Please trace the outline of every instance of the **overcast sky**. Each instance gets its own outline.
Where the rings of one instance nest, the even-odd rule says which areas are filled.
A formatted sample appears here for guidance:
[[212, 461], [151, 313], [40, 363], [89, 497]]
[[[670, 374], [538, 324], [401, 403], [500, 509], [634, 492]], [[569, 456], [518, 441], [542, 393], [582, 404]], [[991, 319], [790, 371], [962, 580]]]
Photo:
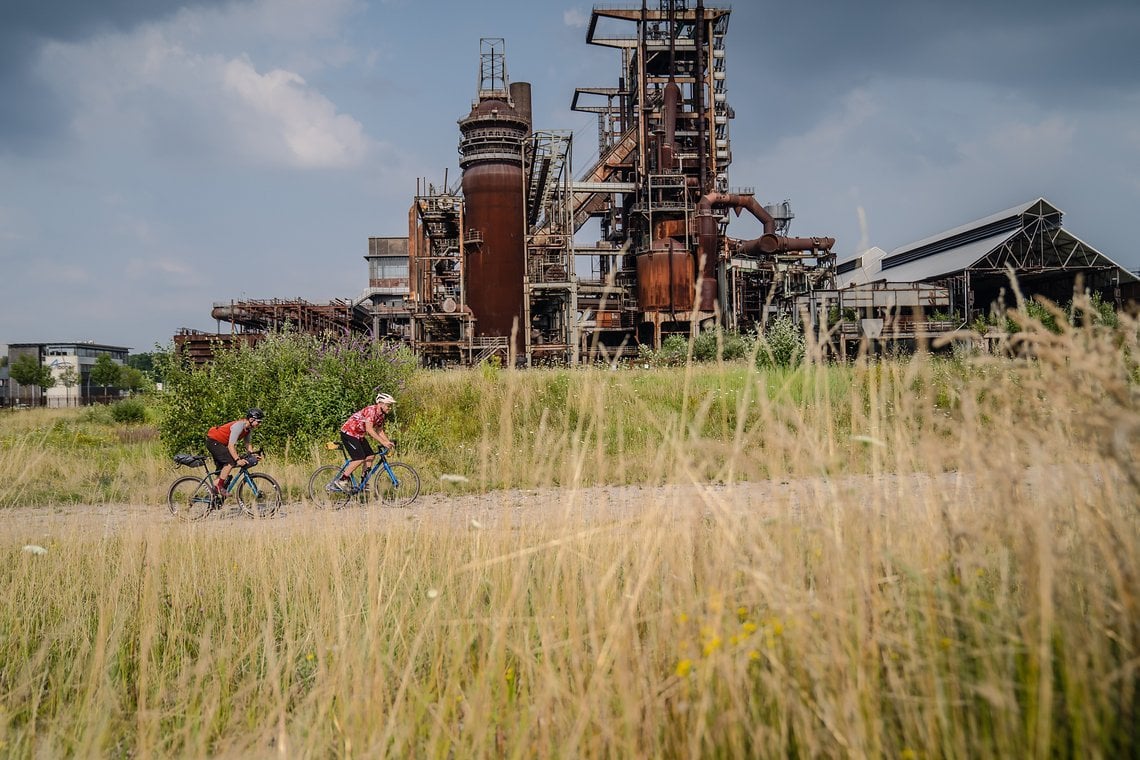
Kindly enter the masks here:
[[[575, 86], [616, 86], [618, 52], [584, 44], [591, 5], [419, 0], [9, 0], [0, 5], [0, 343], [88, 339], [144, 351], [168, 342], [179, 327], [213, 330], [212, 303], [242, 298], [301, 298], [316, 302], [356, 296], [367, 286], [367, 237], [407, 234], [407, 211], [420, 177], [439, 185], [458, 178], [456, 121], [467, 114], [478, 87], [480, 37], [505, 37], [508, 77], [533, 84], [535, 128], [574, 131], [576, 173], [596, 154], [596, 118], [568, 110]], [[1140, 251], [1130, 226], [1140, 205], [1140, 10], [1136, 0], [957, 2], [777, 3], [735, 2], [727, 42], [728, 94], [737, 117], [732, 124], [732, 187], [753, 187], [763, 204], [790, 198], [796, 214], [792, 234], [836, 237], [841, 260], [873, 244], [887, 250], [1043, 195], [1065, 212], [1065, 228], [1128, 268], [1140, 268]], [[744, 215], [728, 230], [735, 237], [755, 237], [759, 228]]]

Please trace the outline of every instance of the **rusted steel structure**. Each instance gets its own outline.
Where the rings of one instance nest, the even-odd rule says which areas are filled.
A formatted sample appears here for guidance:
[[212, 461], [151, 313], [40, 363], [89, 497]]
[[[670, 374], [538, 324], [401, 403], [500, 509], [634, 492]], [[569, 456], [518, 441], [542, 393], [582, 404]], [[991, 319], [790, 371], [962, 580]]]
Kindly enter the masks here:
[[241, 345], [254, 346], [266, 337], [264, 333], [254, 332], [211, 333], [182, 327], [173, 337], [174, 349], [195, 364], [206, 364], [213, 360], [215, 351], [222, 349], [232, 349]]
[[476, 337], [513, 337], [514, 350], [521, 348], [523, 325], [524, 232], [525, 206], [523, 190], [523, 144], [530, 132], [530, 88], [528, 83], [508, 83], [502, 39], [483, 39], [481, 43], [481, 79], [476, 101], [469, 115], [458, 122], [462, 137], [459, 146], [467, 229], [481, 234], [484, 243], [467, 257], [468, 283], [467, 302], [477, 317], [474, 326]]
[[[211, 360], [216, 349], [245, 345], [255, 345], [271, 332], [290, 330], [313, 334], [369, 334], [373, 328], [375, 308], [345, 299], [335, 299], [323, 305], [299, 299], [256, 299], [215, 302], [210, 314], [220, 325], [215, 334], [183, 327], [173, 337], [174, 347], [196, 363], [204, 363]], [[222, 330], [222, 322], [228, 323], [228, 329]]]
[[[586, 42], [620, 50], [621, 64], [617, 87], [581, 87], [574, 92], [571, 109], [597, 114], [600, 157], [574, 179], [571, 175], [572, 140], [567, 133], [535, 130], [531, 123], [529, 84], [508, 82], [503, 39], [481, 40], [480, 85], [471, 112], [459, 121], [462, 195], [447, 189], [415, 197], [409, 233], [413, 344], [429, 363], [472, 362], [495, 354], [515, 363], [569, 362], [634, 353], [640, 343], [658, 347], [665, 336], [720, 325], [746, 330], [778, 311], [792, 311], [797, 295], [834, 287], [833, 238], [787, 236], [791, 216], [787, 201], [768, 211], [749, 189], [729, 190], [728, 172], [731, 161], [725, 42], [730, 10], [682, 0], [659, 0], [654, 7], [593, 9]], [[762, 223], [764, 235], [754, 240], [737, 240], [726, 235], [730, 215], [746, 211]], [[596, 219], [601, 239], [583, 246], [574, 237], [589, 220]]]
[[[729, 124], [734, 115], [728, 99], [726, 34], [731, 10], [678, 0], [660, 0], [654, 8], [643, 2], [640, 8], [594, 8], [587, 33], [587, 43], [618, 49], [622, 56], [617, 88], [578, 88], [571, 108], [598, 114], [601, 158], [575, 195], [574, 213], [577, 223], [586, 215], [599, 218], [604, 244], [623, 252], [618, 258], [602, 251], [592, 268], [617, 290], [611, 301], [623, 304], [620, 331], [601, 325], [584, 325], [583, 345], [618, 354], [639, 343], [659, 346], [663, 336], [720, 324], [740, 330], [753, 327], [775, 312], [793, 311], [797, 295], [834, 286], [833, 238], [786, 236], [792, 214], [786, 202], [770, 210], [758, 202], [752, 189], [730, 189], [728, 171], [732, 158]], [[730, 215], [747, 211], [763, 225], [763, 236], [755, 240], [737, 240], [726, 234]]]
[[225, 321], [247, 332], [263, 333], [291, 329], [309, 333], [337, 332], [343, 334], [369, 332], [371, 321], [366, 310], [356, 309], [350, 301], [337, 299], [324, 304], [311, 303], [302, 299], [254, 299], [215, 303], [210, 316], [219, 321]]

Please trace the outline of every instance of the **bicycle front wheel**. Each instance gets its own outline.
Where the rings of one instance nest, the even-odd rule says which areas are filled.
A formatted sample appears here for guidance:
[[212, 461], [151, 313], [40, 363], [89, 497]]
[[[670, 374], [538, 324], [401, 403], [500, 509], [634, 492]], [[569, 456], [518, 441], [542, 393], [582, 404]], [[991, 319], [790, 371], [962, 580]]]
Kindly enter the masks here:
[[343, 465], [326, 465], [317, 469], [310, 478], [308, 486], [308, 495], [318, 509], [339, 509], [347, 505], [353, 496], [337, 487], [334, 482], [338, 477]]
[[248, 473], [246, 477], [242, 479], [237, 491], [237, 498], [242, 509], [247, 515], [257, 518], [271, 517], [276, 514], [280, 507], [282, 502], [281, 490], [277, 482], [269, 475], [262, 473]]
[[392, 507], [402, 507], [410, 505], [417, 498], [420, 491], [420, 480], [418, 474], [411, 465], [400, 462], [387, 462], [391, 472], [381, 466], [373, 477], [375, 493], [382, 505]]
[[184, 521], [191, 521], [198, 520], [206, 516], [213, 509], [214, 495], [207, 481], [203, 478], [191, 476], [184, 476], [173, 483], [168, 492], [168, 507], [172, 515]]

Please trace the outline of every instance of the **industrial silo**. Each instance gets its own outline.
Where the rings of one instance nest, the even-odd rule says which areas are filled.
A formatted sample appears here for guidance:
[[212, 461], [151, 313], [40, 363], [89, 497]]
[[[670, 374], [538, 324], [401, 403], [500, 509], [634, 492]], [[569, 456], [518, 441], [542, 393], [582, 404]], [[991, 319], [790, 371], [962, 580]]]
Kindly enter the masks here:
[[483, 56], [483, 75], [478, 98], [468, 116], [459, 121], [461, 136], [459, 150], [468, 237], [482, 237], [482, 245], [468, 254], [466, 274], [467, 303], [476, 319], [475, 332], [477, 337], [510, 337], [518, 321], [515, 350], [522, 349], [525, 257], [525, 211], [522, 146], [530, 131], [530, 91], [528, 83], [516, 83], [508, 89], [500, 51], [493, 46]]

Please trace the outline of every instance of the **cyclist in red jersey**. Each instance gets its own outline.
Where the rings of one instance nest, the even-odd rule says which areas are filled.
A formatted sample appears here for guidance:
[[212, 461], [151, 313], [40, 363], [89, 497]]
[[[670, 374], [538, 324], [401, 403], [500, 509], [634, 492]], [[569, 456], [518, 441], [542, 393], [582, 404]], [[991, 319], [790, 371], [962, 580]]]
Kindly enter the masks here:
[[[216, 466], [220, 468], [219, 477], [215, 484], [217, 491], [223, 494], [230, 470], [236, 465], [255, 464], [257, 460], [253, 452], [251, 433], [263, 420], [264, 414], [260, 408], [250, 408], [244, 418], [210, 428], [206, 438], [207, 449], [213, 458]], [[247, 452], [244, 458], [239, 455], [236, 448], [239, 441], [244, 441]]]
[[347, 491], [351, 489], [350, 476], [363, 462], [366, 470], [371, 466], [374, 454], [368, 438], [373, 438], [385, 449], [395, 448], [395, 442], [390, 439], [384, 430], [386, 420], [395, 400], [391, 395], [380, 391], [375, 398], [375, 403], [353, 414], [342, 427], [340, 433], [342, 442], [351, 461], [333, 487]]

